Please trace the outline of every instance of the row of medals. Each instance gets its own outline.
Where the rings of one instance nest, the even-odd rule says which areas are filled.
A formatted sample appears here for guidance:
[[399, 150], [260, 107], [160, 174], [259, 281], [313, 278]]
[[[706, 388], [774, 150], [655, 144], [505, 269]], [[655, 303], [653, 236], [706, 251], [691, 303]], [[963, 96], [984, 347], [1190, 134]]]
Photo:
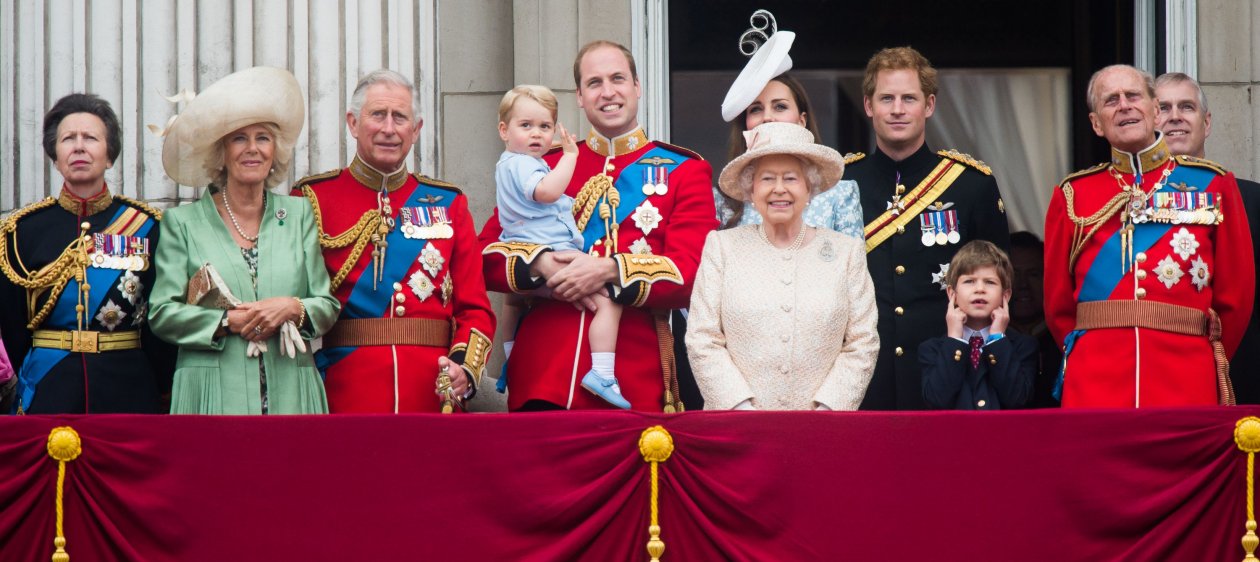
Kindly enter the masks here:
[[1223, 215], [1217, 207], [1188, 210], [1183, 210], [1168, 208], [1153, 209], [1145, 206], [1143, 202], [1134, 200], [1132, 204], [1134, 208], [1129, 211], [1133, 224], [1151, 222], [1177, 224], [1211, 225], [1220, 224], [1223, 220]]
[[121, 270], [142, 271], [148, 269], [148, 261], [147, 256], [141, 255], [118, 256], [101, 253], [92, 253], [89, 257], [92, 265], [98, 268]]

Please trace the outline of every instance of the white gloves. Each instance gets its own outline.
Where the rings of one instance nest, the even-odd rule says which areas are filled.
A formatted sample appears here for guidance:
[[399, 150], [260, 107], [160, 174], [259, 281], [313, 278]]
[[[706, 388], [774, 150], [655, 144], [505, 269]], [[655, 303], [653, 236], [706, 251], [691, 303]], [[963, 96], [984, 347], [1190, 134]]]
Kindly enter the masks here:
[[[295, 358], [298, 352], [306, 352], [307, 348], [301, 335], [297, 327], [291, 320], [283, 324], [278, 332], [280, 338], [281, 352], [290, 358]], [[246, 353], [248, 357], [257, 357], [262, 353], [268, 352], [268, 347], [265, 341], [252, 341], [248, 343]]]
[[307, 348], [298, 329], [292, 321], [288, 321], [283, 324], [279, 331], [281, 346], [281, 351], [290, 358], [294, 358], [298, 352], [306, 353]]

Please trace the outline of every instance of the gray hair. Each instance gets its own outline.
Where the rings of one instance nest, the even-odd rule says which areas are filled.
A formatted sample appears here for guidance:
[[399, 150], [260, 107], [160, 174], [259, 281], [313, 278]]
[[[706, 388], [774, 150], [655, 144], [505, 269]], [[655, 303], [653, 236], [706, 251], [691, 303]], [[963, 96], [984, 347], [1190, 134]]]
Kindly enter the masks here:
[[1116, 64], [1107, 66], [1095, 72], [1089, 80], [1086, 94], [1087, 100], [1087, 105], [1091, 112], [1096, 112], [1100, 100], [1095, 99], [1096, 93], [1096, 83], [1104, 73], [1113, 70], [1127, 69], [1136, 73], [1142, 78], [1146, 86], [1148, 96], [1155, 100], [1155, 82], [1153, 77], [1150, 73], [1131, 65], [1121, 64]]
[[411, 93], [413, 113], [411, 117], [413, 121], [418, 121], [420, 117], [420, 101], [418, 93], [412, 82], [398, 72], [386, 69], [378, 69], [366, 75], [357, 83], [350, 102], [349, 112], [359, 118], [366, 98], [366, 90], [370, 87], [377, 84], [385, 84], [403, 87]]
[[[807, 158], [793, 154], [784, 154], [797, 160], [800, 164], [808, 185], [811, 199], [819, 193], [823, 187], [820, 168], [813, 162]], [[753, 178], [758, 161], [769, 154], [750, 161], [741, 171], [738, 180], [738, 184], [746, 202], [750, 201], [753, 187]]]
[[[272, 137], [274, 145], [272, 165], [271, 171], [264, 181], [265, 188], [271, 188], [287, 179], [293, 155], [293, 146], [281, 137], [279, 128], [275, 123], [257, 123], [264, 127]], [[216, 142], [207, 157], [204, 167], [212, 180], [212, 184], [224, 188], [228, 179], [228, 172], [226, 166], [226, 152], [224, 140], [236, 131], [232, 131]]]
[[1200, 84], [1195, 79], [1184, 73], [1178, 72], [1170, 72], [1161, 75], [1155, 80], [1154, 84], [1156, 88], [1163, 86], [1184, 83], [1188, 83], [1193, 86], [1197, 93], [1200, 109], [1205, 114], [1210, 113], [1207, 99]]

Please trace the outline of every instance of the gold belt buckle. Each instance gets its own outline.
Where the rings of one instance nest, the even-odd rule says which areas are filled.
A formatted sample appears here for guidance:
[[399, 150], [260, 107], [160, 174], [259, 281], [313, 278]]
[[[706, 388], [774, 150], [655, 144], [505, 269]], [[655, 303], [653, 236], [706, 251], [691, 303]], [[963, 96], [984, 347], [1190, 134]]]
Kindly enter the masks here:
[[98, 353], [99, 345], [99, 332], [95, 331], [80, 331], [76, 330], [71, 332], [72, 337], [71, 352], [94, 353]]

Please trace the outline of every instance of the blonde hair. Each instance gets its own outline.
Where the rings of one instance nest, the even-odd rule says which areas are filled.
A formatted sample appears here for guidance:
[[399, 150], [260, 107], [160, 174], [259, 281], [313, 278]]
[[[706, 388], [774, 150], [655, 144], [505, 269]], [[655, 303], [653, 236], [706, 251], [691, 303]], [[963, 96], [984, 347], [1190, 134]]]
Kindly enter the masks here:
[[519, 99], [523, 97], [535, 101], [548, 110], [553, 121], [557, 120], [558, 101], [553, 91], [546, 86], [525, 84], [517, 86], [505, 93], [499, 105], [499, 122], [507, 123], [514, 107]]
[[[265, 128], [273, 140], [274, 146], [272, 165], [271, 171], [264, 182], [266, 188], [274, 187], [287, 178], [288, 172], [292, 157], [293, 146], [285, 142], [281, 136], [278, 125], [268, 122], [256, 124]], [[226, 152], [224, 140], [227, 135], [214, 144], [213, 149], [208, 155], [204, 166], [212, 180], [213, 185], [221, 187], [227, 186], [228, 173], [225, 163]]]

